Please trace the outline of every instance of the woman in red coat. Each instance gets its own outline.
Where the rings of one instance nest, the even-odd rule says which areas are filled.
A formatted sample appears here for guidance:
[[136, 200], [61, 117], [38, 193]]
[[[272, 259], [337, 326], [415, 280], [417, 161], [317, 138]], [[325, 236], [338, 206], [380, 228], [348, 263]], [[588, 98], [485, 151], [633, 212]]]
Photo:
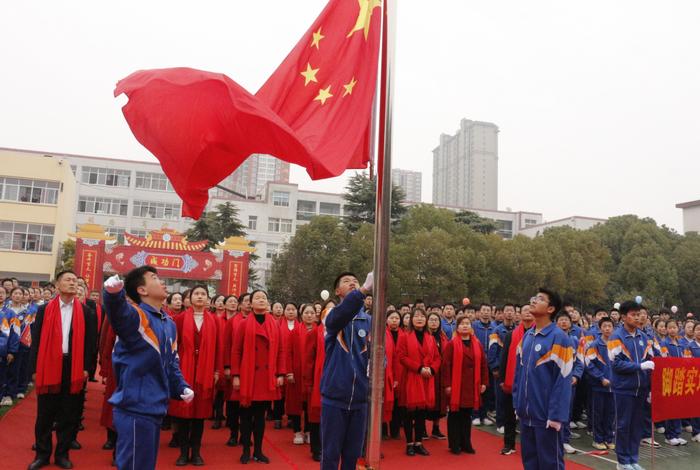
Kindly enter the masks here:
[[[272, 315], [279, 323], [281, 334], [282, 343], [285, 353], [285, 360], [289, 360], [289, 353], [291, 345], [291, 334], [299, 323], [299, 311], [296, 304], [288, 301], [282, 308], [283, 315], [278, 318]], [[288, 417], [288, 427], [293, 427], [293, 417], [301, 415], [301, 401], [295, 401], [292, 404], [292, 411], [286, 408], [286, 397], [287, 387], [285, 384], [280, 390], [281, 398], [273, 402], [271, 413], [275, 429], [281, 429], [282, 425], [282, 416], [286, 413]], [[285, 367], [287, 370], [291, 367], [288, 361]]]
[[240, 398], [241, 440], [243, 450], [240, 460], [243, 465], [250, 461], [251, 433], [254, 437], [253, 459], [258, 462], [269, 463], [269, 458], [263, 454], [262, 447], [265, 425], [265, 413], [272, 401], [280, 398], [280, 388], [284, 384], [285, 368], [284, 348], [281, 343], [281, 333], [279, 324], [269, 312], [269, 304], [267, 294], [261, 290], [256, 290], [250, 295], [253, 314], [248, 316], [237, 329], [232, 349], [231, 372], [233, 379], [233, 389], [238, 392]]
[[100, 354], [99, 365], [100, 363], [100, 375], [102, 376], [105, 389], [100, 424], [107, 429], [107, 440], [101, 449], [106, 450], [115, 450], [117, 436], [113, 423], [113, 407], [108, 401], [116, 389], [116, 380], [114, 376], [112, 365], [112, 353], [116, 339], [114, 331], [109, 322], [108, 317], [105, 317], [100, 334], [99, 348]]
[[[285, 393], [285, 407], [288, 417], [291, 421], [294, 434], [293, 444], [300, 445], [310, 442], [308, 414], [303, 382], [303, 363], [307, 346], [307, 340], [308, 332], [314, 327], [316, 318], [315, 307], [311, 304], [306, 304], [301, 312], [301, 322], [297, 322], [289, 335], [287, 353], [287, 369]], [[303, 430], [301, 419], [302, 411], [305, 416]]]
[[410, 329], [407, 334], [399, 338], [397, 348], [397, 355], [402, 368], [400, 395], [400, 404], [406, 409], [404, 424], [404, 428], [407, 444], [406, 455], [413, 456], [417, 454], [426, 456], [430, 453], [422, 446], [422, 437], [425, 433], [425, 426], [426, 412], [435, 406], [435, 376], [439, 372], [441, 360], [433, 337], [426, 329], [427, 318], [425, 310], [417, 307], [411, 315], [410, 324]]
[[[224, 344], [226, 340], [225, 335], [227, 329], [227, 323], [236, 313], [238, 305], [238, 298], [234, 295], [227, 296], [217, 295], [214, 300], [215, 312], [216, 318], [219, 324], [220, 339], [222, 351], [227, 350]], [[224, 416], [224, 403], [226, 399], [230, 394], [231, 382], [229, 377], [223, 377], [217, 381], [214, 402], [214, 422], [211, 429], [220, 429], [225, 418], [228, 425], [228, 418]]]
[[[447, 400], [443, 393], [441, 374], [437, 374], [435, 378], [435, 407], [428, 411], [427, 418], [432, 421], [432, 431], [430, 436], [435, 439], [442, 440], [446, 439], [445, 435], [440, 432], [440, 419], [446, 415], [447, 411]], [[427, 327], [428, 330], [435, 340], [439, 355], [441, 355], [444, 348], [449, 341], [441, 326], [442, 322], [440, 315], [434, 312], [428, 314]]]
[[[230, 365], [232, 357], [233, 344], [236, 332], [241, 323], [247, 318], [251, 310], [249, 293], [244, 293], [235, 301], [229, 298], [227, 302], [227, 320], [224, 332], [224, 372], [225, 380], [229, 385], [226, 397], [226, 407], [227, 425], [230, 431], [230, 436], [226, 443], [227, 446], [233, 447], [238, 445], [238, 441], [240, 422], [240, 405], [238, 391], [233, 390]], [[234, 309], [234, 304], [239, 310]], [[231, 296], [234, 300], [236, 296]]]
[[206, 308], [209, 296], [206, 286], [198, 285], [191, 290], [192, 307], [176, 317], [175, 322], [177, 329], [177, 348], [182, 374], [186, 381], [193, 385], [195, 396], [193, 402], [171, 401], [170, 412], [176, 422], [181, 454], [176, 461], [177, 467], [189, 464], [203, 465], [204, 463], [200, 453], [204, 422], [211, 414], [213, 405], [215, 384], [219, 377], [222, 366], [222, 355], [221, 338], [218, 321]]
[[479, 408], [481, 395], [486, 389], [488, 382], [488, 369], [485, 355], [482, 346], [473, 332], [469, 318], [465, 315], [459, 315], [456, 321], [456, 332], [452, 340], [444, 347], [442, 355], [442, 382], [445, 394], [449, 399], [448, 428], [448, 444], [451, 452], [455, 454], [462, 452], [475, 453], [471, 441], [471, 410]]
[[383, 412], [383, 430], [384, 438], [389, 438], [398, 439], [402, 422], [402, 418], [399, 405], [398, 395], [399, 379], [401, 375], [401, 367], [397, 357], [397, 346], [399, 338], [405, 334], [400, 327], [401, 323], [401, 316], [395, 309], [387, 313], [386, 326], [385, 353], [386, 361]]

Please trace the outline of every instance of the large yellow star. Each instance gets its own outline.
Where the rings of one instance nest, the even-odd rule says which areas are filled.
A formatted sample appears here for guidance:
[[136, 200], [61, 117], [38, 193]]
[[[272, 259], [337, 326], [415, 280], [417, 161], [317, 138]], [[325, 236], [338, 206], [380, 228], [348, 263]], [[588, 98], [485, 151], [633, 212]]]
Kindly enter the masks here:
[[306, 70], [301, 72], [300, 74], [304, 77], [305, 81], [305, 86], [306, 86], [311, 82], [317, 82], [316, 75], [316, 73], [320, 70], [319, 68], [315, 69], [312, 68], [308, 62], [307, 64], [307, 68]]
[[318, 96], [313, 100], [315, 101], [320, 101], [322, 106], [323, 105], [325, 104], [326, 100], [334, 96], [330, 92], [331, 86], [329, 85], [328, 87], [324, 89], [320, 89], [319, 92]]
[[353, 77], [349, 83], [344, 85], [343, 86], [345, 90], [343, 96], [351, 95], [354, 87], [357, 83], [357, 80]]
[[312, 33], [313, 37], [312, 42], [310, 47], [315, 47], [319, 50], [320, 41], [325, 38], [325, 36], [321, 34], [321, 27], [318, 28], [320, 29], [316, 32]]
[[374, 8], [381, 6], [381, 0], [358, 0], [360, 10], [354, 27], [347, 36], [348, 38], [357, 31], [364, 30], [364, 38], [367, 40], [370, 27], [371, 19]]

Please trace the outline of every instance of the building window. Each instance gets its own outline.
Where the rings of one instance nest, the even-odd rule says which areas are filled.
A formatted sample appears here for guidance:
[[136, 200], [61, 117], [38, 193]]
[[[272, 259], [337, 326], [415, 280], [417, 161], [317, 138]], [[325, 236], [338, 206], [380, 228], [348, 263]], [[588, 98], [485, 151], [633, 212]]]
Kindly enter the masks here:
[[269, 218], [268, 223], [268, 232], [275, 232], [292, 233], [292, 219]]
[[108, 235], [116, 237], [116, 239], [117, 243], [122, 244], [124, 243], [124, 238], [125, 228], [117, 227], [108, 227], [107, 231], [106, 232]]
[[524, 222], [526, 227], [528, 227], [533, 226], [538, 224], [538, 221], [535, 219], [525, 219]]
[[178, 203], [170, 203], [150, 201], [134, 201], [133, 212], [132, 211], [133, 216], [137, 217], [161, 219], [178, 219], [181, 211], [181, 205]]
[[131, 235], [138, 238], [145, 238], [148, 232], [147, 230], [137, 229], [131, 229], [127, 232]]
[[340, 204], [334, 203], [320, 202], [319, 213], [322, 215], [327, 215], [340, 216]]
[[82, 167], [81, 182], [86, 184], [97, 185], [101, 185], [121, 187], [129, 187], [131, 171], [129, 170], [120, 170], [107, 168], [89, 167]]
[[54, 226], [50, 225], [32, 224], [0, 221], [0, 249], [7, 250], [50, 253], [52, 249], [54, 233]]
[[137, 171], [135, 183], [136, 188], [152, 190], [165, 191], [174, 192], [173, 188], [169, 180], [164, 174], [158, 173], [143, 172]]
[[505, 220], [496, 220], [497, 229], [497, 233], [505, 239], [513, 239], [513, 222]]
[[37, 204], [48, 204], [53, 205], [57, 204], [60, 183], [55, 181], [48, 181], [0, 177], [0, 199], [7, 201]]
[[105, 214], [126, 216], [128, 212], [128, 201], [124, 199], [117, 199], [87, 196], [80, 196], [78, 203], [78, 212], [84, 213]]
[[249, 215], [248, 220], [248, 229], [251, 230], [257, 230], [257, 221], [258, 217], [257, 216]]
[[297, 220], [303, 220], [307, 221], [316, 216], [316, 201], [297, 200]]
[[276, 206], [289, 207], [289, 198], [290, 194], [289, 192], [273, 191], [272, 196], [273, 205]]
[[279, 246], [279, 244], [271, 243], [267, 243], [266, 252], [266, 257], [267, 259], [271, 259], [278, 254]]

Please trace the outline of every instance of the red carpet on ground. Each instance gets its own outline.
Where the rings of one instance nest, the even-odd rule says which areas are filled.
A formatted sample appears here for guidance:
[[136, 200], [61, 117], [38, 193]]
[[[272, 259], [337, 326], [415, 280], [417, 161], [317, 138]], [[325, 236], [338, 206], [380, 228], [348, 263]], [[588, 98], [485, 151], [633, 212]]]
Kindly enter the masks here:
[[[501, 456], [502, 439], [476, 429], [473, 434], [473, 444], [478, 454], [455, 456], [448, 452], [446, 441], [427, 440], [424, 446], [433, 454], [428, 457], [408, 457], [404, 455], [405, 446], [403, 441], [395, 440], [386, 441], [382, 447], [383, 456], [382, 469], [401, 470], [419, 465], [429, 465], [435, 468], [462, 468], [466, 465], [476, 465], [480, 468], [496, 468], [506, 470], [522, 468], [519, 454]], [[14, 470], [25, 469], [34, 457], [31, 447], [34, 440], [34, 425], [36, 413], [36, 395], [32, 392], [0, 420], [0, 467], [4, 470]], [[103, 395], [103, 385], [90, 383], [85, 413], [85, 431], [81, 432], [78, 438], [84, 449], [70, 452], [70, 457], [77, 469], [111, 468], [111, 452], [100, 450], [106, 438], [105, 430], [99, 426], [99, 417]], [[271, 461], [265, 470], [310, 470], [319, 468], [319, 464], [311, 460], [308, 446], [297, 446], [292, 444], [292, 431], [287, 429], [274, 431], [270, 425], [266, 431], [264, 450]], [[211, 422], [206, 421], [202, 454], [208, 469], [221, 469], [239, 466], [240, 447], [229, 448], [224, 445], [228, 437], [228, 429], [210, 430]], [[174, 469], [179, 450], [166, 447], [171, 432], [162, 432], [161, 445], [157, 469]], [[589, 468], [567, 461], [567, 469], [581, 470]], [[260, 468], [260, 464], [250, 462], [249, 467]]]

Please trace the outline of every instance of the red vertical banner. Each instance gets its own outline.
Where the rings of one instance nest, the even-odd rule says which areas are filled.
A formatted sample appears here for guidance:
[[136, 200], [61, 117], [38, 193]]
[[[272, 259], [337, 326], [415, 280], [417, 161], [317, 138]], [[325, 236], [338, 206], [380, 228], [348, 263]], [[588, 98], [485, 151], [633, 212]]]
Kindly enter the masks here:
[[692, 418], [700, 415], [700, 358], [669, 358], [654, 358], [655, 368], [652, 374], [652, 421], [657, 422], [672, 419]]
[[250, 254], [246, 252], [230, 250], [225, 250], [224, 253], [222, 265], [223, 270], [220, 284], [219, 291], [227, 295], [239, 295], [247, 291]]
[[75, 263], [74, 268], [78, 276], [83, 277], [85, 280], [89, 290], [98, 290], [101, 288], [103, 273], [103, 260], [105, 248], [105, 240], [99, 240], [78, 238], [76, 241], [76, 246]]

